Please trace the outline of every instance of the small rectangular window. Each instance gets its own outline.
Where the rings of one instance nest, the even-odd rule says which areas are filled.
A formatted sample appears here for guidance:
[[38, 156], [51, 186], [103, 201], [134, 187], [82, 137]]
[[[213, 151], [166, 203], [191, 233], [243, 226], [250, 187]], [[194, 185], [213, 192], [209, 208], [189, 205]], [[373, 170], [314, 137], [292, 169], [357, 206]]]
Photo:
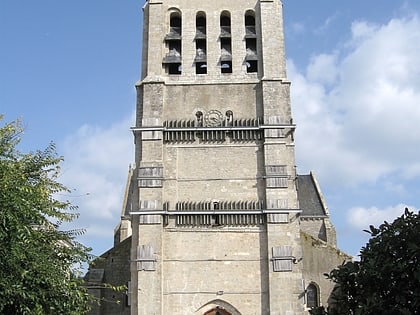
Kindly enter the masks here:
[[292, 271], [292, 263], [293, 259], [292, 252], [292, 247], [289, 245], [283, 245], [279, 246], [276, 246], [272, 248], [273, 271], [277, 272], [284, 271]]
[[157, 210], [162, 209], [162, 203], [158, 200], [146, 200], [142, 199], [144, 200], [140, 200], [140, 210]]
[[269, 176], [287, 176], [287, 166], [285, 165], [266, 165], [265, 169], [266, 171], [266, 175]]
[[248, 60], [247, 62], [246, 60], [247, 73], [254, 73], [258, 72], [258, 61], [254, 60]]
[[271, 177], [273, 178], [268, 178], [266, 179], [267, 187], [270, 188], [288, 188], [288, 179], [285, 177]]
[[181, 74], [182, 70], [182, 67], [180, 63], [175, 63], [173, 64], [169, 64], [168, 69], [168, 73], [171, 74]]
[[267, 215], [267, 222], [270, 223], [289, 223], [289, 217], [288, 213], [270, 213], [268, 214]]
[[287, 209], [288, 207], [288, 200], [286, 199], [267, 199], [267, 209]]
[[196, 62], [196, 74], [207, 74], [207, 63], [205, 62]]
[[232, 62], [230, 61], [222, 61], [221, 64], [221, 73], [232, 73]]
[[142, 246], [137, 246], [137, 270], [142, 271], [140, 270], [149, 271], [155, 271], [156, 269], [156, 260], [153, 247], [150, 245], [140, 245]]
[[163, 169], [162, 167], [140, 167], [139, 170], [139, 176], [138, 174], [139, 182], [139, 187], [162, 187], [162, 183]]

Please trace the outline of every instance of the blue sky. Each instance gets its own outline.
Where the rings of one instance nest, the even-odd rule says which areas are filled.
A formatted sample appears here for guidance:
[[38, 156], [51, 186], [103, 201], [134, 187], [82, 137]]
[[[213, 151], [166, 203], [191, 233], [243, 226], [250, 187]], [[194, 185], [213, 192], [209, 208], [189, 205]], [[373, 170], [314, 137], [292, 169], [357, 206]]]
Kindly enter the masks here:
[[[292, 104], [294, 119], [298, 127], [296, 133], [296, 163], [300, 174], [313, 170], [318, 178], [336, 228], [340, 248], [355, 256], [367, 240], [368, 234], [361, 232], [371, 224], [378, 225], [384, 220], [391, 220], [402, 213], [405, 206], [420, 209], [420, 0], [397, 1], [369, 0], [343, 1], [283, 0], [284, 12], [288, 76], [292, 83]], [[56, 142], [58, 153], [65, 157], [60, 180], [74, 191], [68, 198], [80, 208], [81, 216], [76, 225], [88, 229], [82, 241], [93, 248], [93, 254], [100, 254], [113, 244], [113, 229], [119, 220], [122, 199], [129, 164], [134, 160], [133, 139], [129, 128], [134, 125], [135, 95], [134, 84], [140, 77], [142, 11], [143, 1], [139, 0], [79, 0], [67, 1], [45, 0], [0, 0], [0, 111], [7, 121], [21, 118], [26, 129], [20, 149], [25, 151], [45, 148], [51, 141]]]

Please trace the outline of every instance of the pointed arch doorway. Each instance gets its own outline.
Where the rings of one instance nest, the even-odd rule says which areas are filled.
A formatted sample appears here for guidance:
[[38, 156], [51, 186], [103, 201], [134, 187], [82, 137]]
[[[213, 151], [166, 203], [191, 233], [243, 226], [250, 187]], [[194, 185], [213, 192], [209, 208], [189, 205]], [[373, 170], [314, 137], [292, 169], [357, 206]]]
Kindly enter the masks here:
[[220, 299], [216, 299], [208, 302], [199, 308], [194, 314], [195, 315], [242, 315], [235, 307], [228, 302]]
[[232, 314], [225, 310], [218, 307], [215, 308], [204, 313], [203, 315], [232, 315]]

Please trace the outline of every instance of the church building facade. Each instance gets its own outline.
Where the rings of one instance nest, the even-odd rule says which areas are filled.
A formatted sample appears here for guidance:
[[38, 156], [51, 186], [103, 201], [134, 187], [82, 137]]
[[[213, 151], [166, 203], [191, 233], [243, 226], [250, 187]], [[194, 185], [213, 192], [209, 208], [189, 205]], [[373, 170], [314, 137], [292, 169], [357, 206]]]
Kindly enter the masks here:
[[[141, 81], [137, 83], [137, 110], [136, 125], [132, 127], [135, 143], [135, 165], [129, 173], [121, 220], [116, 229], [114, 246], [92, 265], [86, 277], [91, 291], [103, 302], [93, 308], [92, 314], [166, 315], [170, 314], [213, 315], [306, 315], [311, 306], [326, 305], [333, 285], [322, 275], [351, 257], [337, 249], [335, 231], [329, 219], [329, 213], [314, 174], [299, 175], [295, 172], [294, 133], [296, 126], [292, 120], [289, 82], [286, 75], [282, 4], [280, 0], [232, 0], [228, 1], [180, 0], [148, 0], [144, 6], [143, 49]], [[127, 292], [118, 293], [103, 287], [103, 283], [128, 286]]]

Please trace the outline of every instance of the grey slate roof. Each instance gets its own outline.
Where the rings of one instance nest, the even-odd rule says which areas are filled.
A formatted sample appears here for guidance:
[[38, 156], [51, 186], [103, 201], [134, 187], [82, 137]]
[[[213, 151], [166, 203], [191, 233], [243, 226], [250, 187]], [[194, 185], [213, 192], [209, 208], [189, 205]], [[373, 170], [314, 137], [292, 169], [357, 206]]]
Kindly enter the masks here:
[[307, 175], [298, 175], [298, 182], [297, 189], [298, 197], [300, 208], [302, 212], [301, 216], [326, 216], [327, 214], [321, 199], [321, 192], [319, 191], [312, 174]]

